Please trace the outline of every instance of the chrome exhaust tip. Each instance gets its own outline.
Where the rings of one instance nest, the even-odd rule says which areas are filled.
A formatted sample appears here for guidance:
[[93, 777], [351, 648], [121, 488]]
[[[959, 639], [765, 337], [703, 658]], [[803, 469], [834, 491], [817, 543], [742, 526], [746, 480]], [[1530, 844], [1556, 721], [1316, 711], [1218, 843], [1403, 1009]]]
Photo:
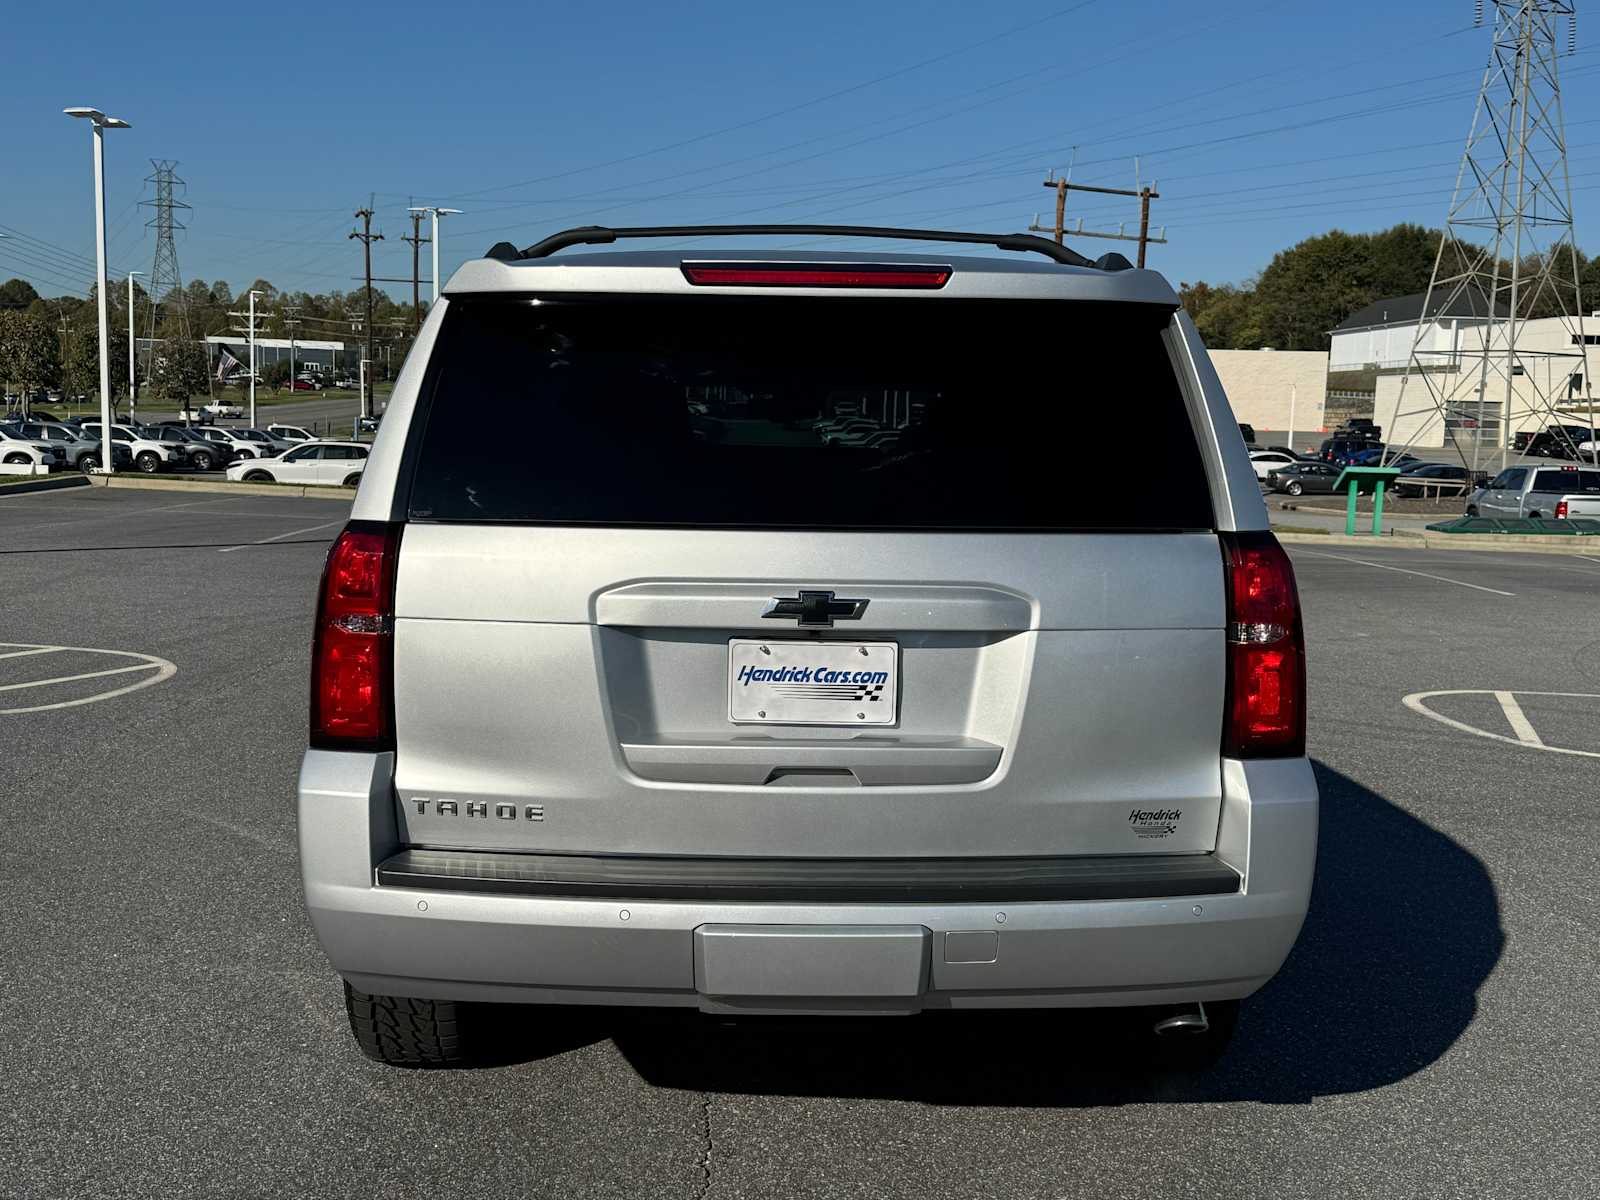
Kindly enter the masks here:
[[1186, 1008], [1155, 1022], [1152, 1027], [1155, 1034], [1160, 1037], [1202, 1034], [1209, 1032], [1210, 1025], [1203, 1003], [1197, 1001], [1192, 1008]]

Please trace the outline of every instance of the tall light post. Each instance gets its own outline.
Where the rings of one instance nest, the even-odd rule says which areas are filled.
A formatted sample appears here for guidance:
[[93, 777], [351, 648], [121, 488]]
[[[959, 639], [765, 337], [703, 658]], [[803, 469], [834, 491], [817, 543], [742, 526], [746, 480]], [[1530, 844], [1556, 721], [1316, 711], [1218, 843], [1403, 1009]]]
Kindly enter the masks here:
[[134, 314], [135, 289], [134, 277], [144, 272], [129, 270], [128, 275], [128, 326], [129, 348], [128, 374], [129, 396], [129, 418], [131, 424], [135, 419], [136, 393], [135, 321]]
[[432, 281], [432, 299], [436, 304], [440, 295], [440, 277], [439, 256], [440, 244], [439, 221], [442, 216], [451, 215], [460, 215], [462, 210], [430, 206], [411, 206], [408, 211], [429, 214], [431, 219]]
[[103, 129], [108, 128], [131, 128], [130, 124], [90, 107], [74, 107], [63, 110], [67, 116], [91, 120], [93, 128], [93, 153], [95, 186], [94, 211], [97, 257], [97, 284], [99, 351], [99, 371], [101, 402], [101, 472], [108, 474], [114, 473], [113, 432], [110, 393], [109, 331], [107, 285], [105, 197], [103, 155]]

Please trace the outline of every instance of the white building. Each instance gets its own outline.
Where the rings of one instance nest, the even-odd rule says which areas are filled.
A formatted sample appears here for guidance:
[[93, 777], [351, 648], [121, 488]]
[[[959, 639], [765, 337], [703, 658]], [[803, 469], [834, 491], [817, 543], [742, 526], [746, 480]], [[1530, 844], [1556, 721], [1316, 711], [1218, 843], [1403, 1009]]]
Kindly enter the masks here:
[[[1485, 330], [1469, 326], [1457, 339], [1420, 359], [1430, 374], [1406, 380], [1404, 357], [1394, 371], [1376, 376], [1374, 417], [1393, 446], [1444, 447], [1449, 441], [1468, 448], [1475, 439], [1480, 446], [1498, 448], [1508, 400], [1503, 323], [1490, 331], [1485, 370]], [[1553, 422], [1592, 426], [1591, 402], [1585, 388], [1592, 350], [1600, 341], [1600, 318], [1587, 319], [1582, 338], [1566, 318], [1541, 318], [1518, 324], [1516, 361], [1511, 378], [1509, 440], [1522, 431], [1540, 431]], [[1541, 394], [1556, 404], [1555, 416], [1544, 410]], [[1439, 398], [1446, 410], [1441, 418]]]
[[1447, 306], [1444, 295], [1435, 295], [1420, 345], [1416, 341], [1423, 318], [1424, 293], [1380, 300], [1354, 313], [1331, 332], [1329, 371], [1404, 368], [1415, 344], [1423, 352], [1450, 352], [1465, 344], [1481, 344], [1481, 334], [1472, 331], [1488, 322], [1489, 305], [1481, 293], [1464, 291]]
[[[289, 362], [292, 356], [297, 373], [318, 375], [335, 373], [346, 350], [345, 342], [334, 341], [268, 338], [258, 336], [255, 341], [257, 370], [276, 361]], [[249, 362], [250, 348], [249, 338], [230, 336], [207, 336], [207, 350], [213, 373], [224, 351], [241, 363]], [[346, 357], [342, 360], [347, 366], [352, 360]]]

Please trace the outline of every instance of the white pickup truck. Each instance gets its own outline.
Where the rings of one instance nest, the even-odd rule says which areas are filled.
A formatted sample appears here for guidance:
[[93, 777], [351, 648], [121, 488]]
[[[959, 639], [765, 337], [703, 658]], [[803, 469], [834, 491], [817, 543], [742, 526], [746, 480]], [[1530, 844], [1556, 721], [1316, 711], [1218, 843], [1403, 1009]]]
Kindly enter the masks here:
[[244, 417], [244, 409], [240, 404], [218, 398], [203, 406], [203, 411], [215, 418], [235, 419]]
[[1529, 517], [1551, 517], [1561, 519], [1573, 517], [1600, 517], [1600, 469], [1572, 464], [1560, 466], [1523, 466], [1507, 468], [1468, 498], [1466, 515], [1510, 519]]

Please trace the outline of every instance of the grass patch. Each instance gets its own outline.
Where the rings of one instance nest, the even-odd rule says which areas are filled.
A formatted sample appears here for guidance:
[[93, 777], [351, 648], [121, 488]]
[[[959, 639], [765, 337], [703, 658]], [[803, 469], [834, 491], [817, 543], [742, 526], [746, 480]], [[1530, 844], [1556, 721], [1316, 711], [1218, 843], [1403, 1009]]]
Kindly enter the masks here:
[[1272, 531], [1297, 534], [1308, 534], [1327, 535], [1330, 531], [1323, 528], [1274, 523], [1271, 527]]

